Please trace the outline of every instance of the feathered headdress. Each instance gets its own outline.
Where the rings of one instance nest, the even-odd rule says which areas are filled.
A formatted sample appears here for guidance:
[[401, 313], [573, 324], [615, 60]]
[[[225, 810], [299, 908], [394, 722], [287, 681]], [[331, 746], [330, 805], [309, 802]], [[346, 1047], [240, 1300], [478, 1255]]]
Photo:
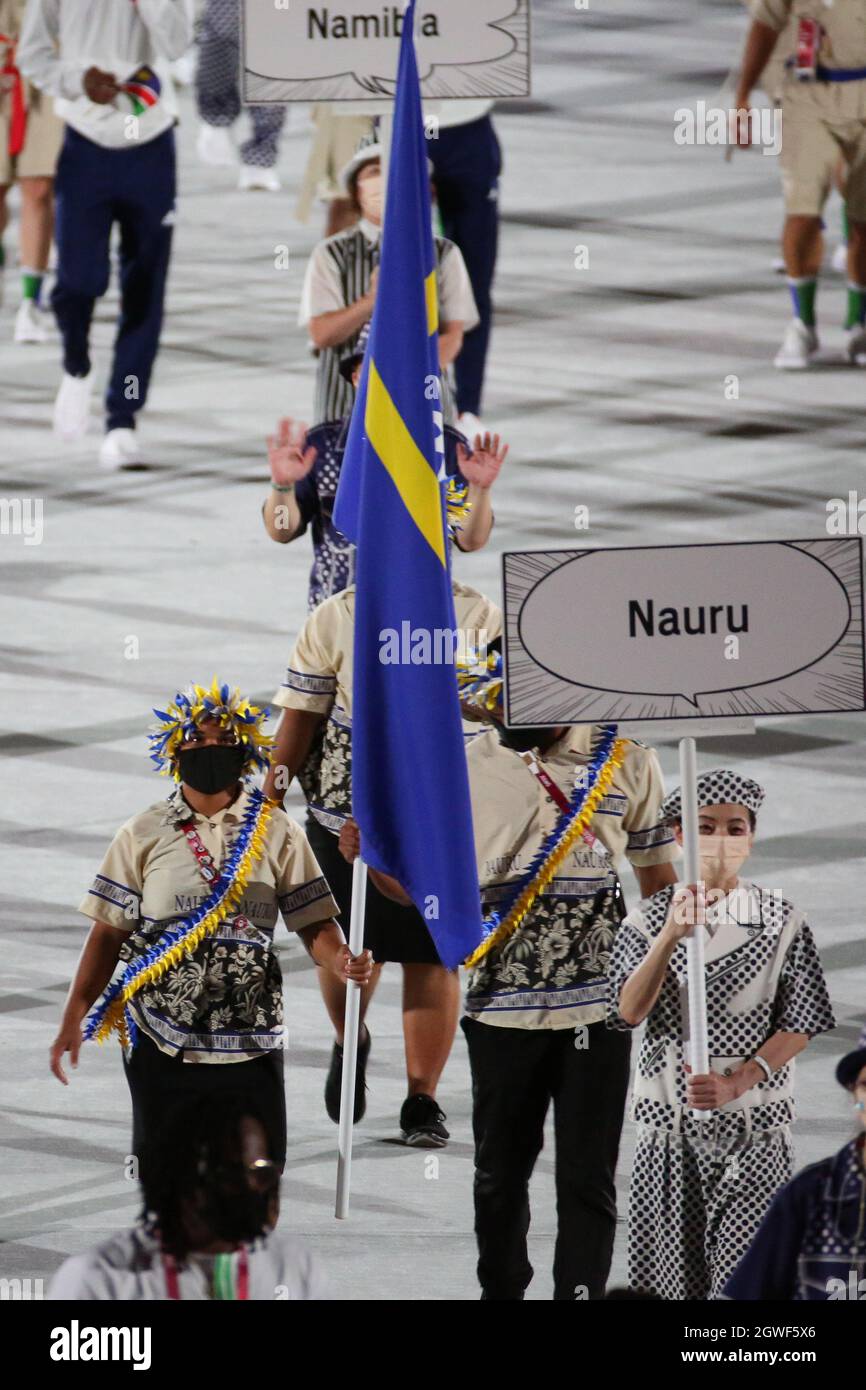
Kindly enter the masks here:
[[208, 719], [233, 730], [247, 754], [243, 770], [246, 775], [255, 769], [267, 772], [269, 765], [268, 754], [273, 745], [273, 738], [261, 731], [270, 710], [252, 705], [239, 691], [219, 682], [215, 676], [209, 689], [193, 683], [182, 692], [178, 692], [165, 711], [153, 709], [158, 721], [149, 732], [150, 758], [162, 775], [172, 775], [175, 781], [180, 781], [178, 755], [181, 745], [190, 738], [202, 720]]
[[502, 654], [499, 649], [488, 648], [486, 655], [476, 652], [470, 653], [466, 661], [457, 660], [456, 667], [459, 700], [464, 717], [470, 721], [489, 722], [493, 719], [501, 723], [504, 719], [503, 704]]
[[447, 525], [449, 536], [453, 540], [455, 536], [462, 528], [471, 511], [472, 505], [468, 500], [468, 483], [461, 478], [452, 477], [448, 479], [445, 495]]

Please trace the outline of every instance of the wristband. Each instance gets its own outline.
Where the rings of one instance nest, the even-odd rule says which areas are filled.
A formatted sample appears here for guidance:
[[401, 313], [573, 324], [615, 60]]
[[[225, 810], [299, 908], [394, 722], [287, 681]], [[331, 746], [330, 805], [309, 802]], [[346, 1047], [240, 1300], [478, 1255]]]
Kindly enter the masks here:
[[751, 1060], [757, 1064], [764, 1073], [766, 1081], [771, 1081], [773, 1074], [773, 1070], [765, 1059], [757, 1052]]
[[291, 493], [295, 491], [295, 484], [293, 483], [286, 485], [281, 485], [271, 482], [272, 490], [282, 494]]

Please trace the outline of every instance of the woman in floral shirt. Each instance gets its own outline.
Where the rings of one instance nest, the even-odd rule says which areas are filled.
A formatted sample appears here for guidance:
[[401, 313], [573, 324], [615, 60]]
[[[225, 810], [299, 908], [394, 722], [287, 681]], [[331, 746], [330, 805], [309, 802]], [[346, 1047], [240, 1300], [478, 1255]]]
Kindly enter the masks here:
[[[370, 952], [352, 958], [335, 920], [336, 904], [301, 828], [245, 781], [254, 768], [265, 769], [271, 740], [260, 732], [266, 713], [215, 681], [210, 690], [194, 685], [174, 698], [151, 737], [153, 761], [177, 782], [169, 797], [129, 820], [117, 833], [79, 910], [93, 920], [51, 1053], [51, 1070], [66, 1085], [63, 1058], [68, 1051], [74, 1067], [84, 1038], [120, 1033], [133, 1105], [133, 1150], [139, 1155], [170, 1107], [205, 1089], [215, 1094], [239, 1083], [235, 1064], [244, 1064], [244, 1090], [255, 1097], [266, 1117], [280, 1165], [285, 1159], [286, 1125], [281, 1053], [285, 1045], [281, 971], [272, 945], [278, 914], [301, 938], [314, 961], [343, 980], [368, 981], [371, 968]], [[84, 1030], [85, 1017], [104, 990], [104, 996]], [[119, 960], [125, 968], [115, 984], [108, 986]]]

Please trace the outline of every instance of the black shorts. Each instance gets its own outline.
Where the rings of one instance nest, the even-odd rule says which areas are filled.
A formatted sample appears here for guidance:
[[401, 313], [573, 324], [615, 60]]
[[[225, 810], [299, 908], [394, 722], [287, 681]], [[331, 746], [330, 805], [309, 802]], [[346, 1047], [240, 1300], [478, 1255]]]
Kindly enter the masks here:
[[[372, 951], [375, 962], [442, 964], [435, 945], [421, 915], [414, 906], [403, 906], [382, 895], [368, 877], [365, 915], [364, 946]], [[340, 852], [337, 838], [309, 814], [306, 824], [307, 837], [340, 910], [341, 925], [347, 938], [349, 929], [353, 871]]]

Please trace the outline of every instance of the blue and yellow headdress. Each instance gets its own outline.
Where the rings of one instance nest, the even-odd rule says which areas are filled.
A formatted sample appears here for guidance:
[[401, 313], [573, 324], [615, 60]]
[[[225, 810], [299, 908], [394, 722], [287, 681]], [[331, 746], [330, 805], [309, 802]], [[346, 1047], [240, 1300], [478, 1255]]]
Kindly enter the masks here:
[[247, 754], [243, 770], [246, 776], [256, 768], [266, 773], [269, 767], [269, 752], [273, 745], [273, 738], [261, 731], [270, 710], [252, 705], [239, 691], [219, 682], [215, 676], [209, 689], [193, 683], [182, 692], [178, 692], [165, 711], [153, 709], [159, 722], [148, 733], [151, 760], [162, 775], [172, 775], [175, 781], [180, 781], [178, 755], [181, 745], [189, 739], [202, 720], [208, 719], [233, 730]]
[[462, 528], [471, 511], [472, 505], [468, 500], [468, 484], [464, 479], [451, 476], [448, 480], [445, 493], [446, 515], [447, 526], [450, 539], [454, 540], [455, 536]]
[[486, 655], [476, 652], [470, 653], [465, 661], [459, 660], [455, 663], [460, 704], [465, 718], [482, 722], [494, 720], [501, 723], [504, 719], [503, 699], [502, 655], [500, 649], [488, 648]]

